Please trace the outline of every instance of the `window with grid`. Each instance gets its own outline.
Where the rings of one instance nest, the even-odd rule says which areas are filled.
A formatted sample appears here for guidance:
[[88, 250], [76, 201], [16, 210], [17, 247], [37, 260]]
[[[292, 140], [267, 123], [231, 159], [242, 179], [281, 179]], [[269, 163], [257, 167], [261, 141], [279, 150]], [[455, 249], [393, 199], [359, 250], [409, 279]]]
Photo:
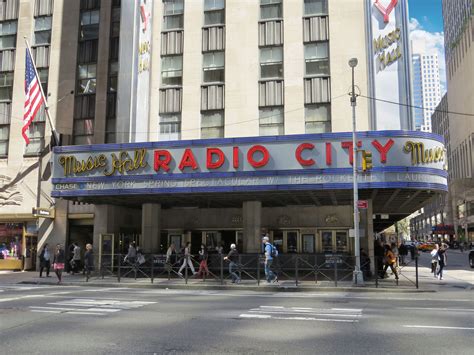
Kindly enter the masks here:
[[212, 112], [203, 112], [201, 116], [201, 139], [214, 138], [220, 138], [224, 137], [224, 111], [214, 111]]
[[323, 41], [325, 42], [321, 42], [306, 44], [304, 49], [305, 59], [305, 76], [330, 76], [329, 63], [329, 45], [327, 41]]
[[225, 0], [204, 0], [204, 25], [206, 26], [221, 25], [225, 24]]
[[184, 25], [184, 0], [163, 0], [163, 5], [164, 7], [163, 12], [164, 16], [163, 21], [163, 30], [170, 30], [183, 29]]
[[80, 96], [76, 96], [75, 101], [75, 105], [73, 125], [73, 144], [92, 144], [93, 140], [94, 128], [95, 102], [95, 95], [82, 95]]
[[0, 102], [0, 157], [6, 157], [8, 154], [8, 146], [9, 140], [11, 109], [11, 102]]
[[283, 49], [282, 45], [277, 47], [260, 48], [260, 79], [283, 79]]
[[224, 52], [212, 52], [208, 53], [203, 53], [203, 83], [222, 83], [225, 81], [224, 58]]
[[282, 0], [261, 0], [260, 3], [260, 20], [276, 19], [280, 19], [283, 17]]
[[161, 80], [162, 86], [178, 86], [182, 85], [182, 72], [183, 58], [180, 54], [180, 56], [167, 56], [161, 58]]
[[[31, 155], [38, 155], [43, 150], [45, 142], [44, 138], [45, 136], [46, 114], [44, 105], [42, 105], [39, 111], [38, 111], [27, 132], [27, 136], [31, 139], [29, 144], [25, 146], [25, 151], [24, 153], [26, 156]], [[44, 69], [38, 69], [38, 74], [43, 91], [46, 95], [48, 88], [48, 68]]]
[[305, 106], [305, 133], [324, 133], [331, 132], [331, 109], [330, 104], [322, 104], [318, 105]]
[[0, 50], [9, 49], [13, 49], [16, 47], [17, 25], [17, 21], [2, 21], [4, 22], [0, 22]]
[[271, 108], [261, 108], [259, 112], [259, 136], [278, 135], [284, 135], [284, 111], [283, 107], [273, 107]]
[[160, 129], [159, 140], [162, 141], [175, 140], [179, 140], [181, 135], [181, 115], [159, 115], [160, 122], [159, 120]]
[[96, 91], [96, 64], [82, 64], [78, 66], [77, 78], [77, 83], [76, 90], [77, 94], [94, 94]]
[[81, 41], [84, 40], [97, 39], [99, 34], [99, 30], [100, 10], [92, 10], [86, 11], [81, 12], [80, 17], [80, 27], [79, 36]]
[[328, 1], [326, 0], [304, 0], [304, 15], [327, 15], [328, 13]]

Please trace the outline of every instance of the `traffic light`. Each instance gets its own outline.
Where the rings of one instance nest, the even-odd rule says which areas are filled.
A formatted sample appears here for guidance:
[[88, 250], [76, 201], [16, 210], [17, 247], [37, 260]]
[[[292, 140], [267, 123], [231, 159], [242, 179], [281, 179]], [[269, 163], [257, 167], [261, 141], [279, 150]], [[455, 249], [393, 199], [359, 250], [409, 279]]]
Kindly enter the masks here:
[[362, 152], [362, 171], [366, 171], [372, 169], [373, 165], [372, 164], [372, 154], [370, 151], [364, 150]]

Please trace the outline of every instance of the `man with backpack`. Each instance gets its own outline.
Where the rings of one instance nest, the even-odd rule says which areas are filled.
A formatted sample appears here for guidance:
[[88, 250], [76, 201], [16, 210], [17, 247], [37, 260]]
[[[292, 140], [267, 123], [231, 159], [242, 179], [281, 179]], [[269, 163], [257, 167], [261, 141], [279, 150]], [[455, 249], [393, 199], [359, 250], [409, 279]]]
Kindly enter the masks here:
[[265, 255], [264, 267], [267, 283], [269, 283], [273, 282], [278, 283], [278, 279], [276, 275], [272, 272], [271, 267], [274, 258], [278, 256], [278, 251], [269, 241], [269, 237], [265, 235], [262, 239], [262, 243], [264, 244], [264, 257]]

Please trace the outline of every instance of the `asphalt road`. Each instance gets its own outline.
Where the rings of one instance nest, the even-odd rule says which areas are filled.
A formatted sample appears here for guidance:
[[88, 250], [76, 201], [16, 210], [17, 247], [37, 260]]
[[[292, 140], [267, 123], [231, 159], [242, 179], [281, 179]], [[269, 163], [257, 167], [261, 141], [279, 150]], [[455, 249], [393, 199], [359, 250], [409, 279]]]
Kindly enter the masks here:
[[0, 285], [0, 352], [4, 354], [53, 354], [86, 353], [92, 354], [169, 353], [221, 353], [366, 354], [472, 354], [474, 350], [474, 290], [450, 290], [434, 293], [351, 293], [335, 292], [269, 293], [257, 292], [102, 288], [63, 286]]

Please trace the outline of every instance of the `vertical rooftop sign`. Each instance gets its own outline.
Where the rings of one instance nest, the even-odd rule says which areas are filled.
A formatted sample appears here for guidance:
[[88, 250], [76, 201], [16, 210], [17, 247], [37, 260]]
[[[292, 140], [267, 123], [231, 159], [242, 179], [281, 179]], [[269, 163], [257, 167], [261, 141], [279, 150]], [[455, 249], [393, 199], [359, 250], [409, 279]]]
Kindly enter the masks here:
[[369, 90], [371, 113], [371, 125], [373, 130], [394, 130], [398, 129], [407, 130], [412, 129], [412, 109], [408, 106], [412, 104], [411, 91], [411, 73], [410, 66], [411, 56], [409, 46], [407, 0], [367, 0], [367, 22], [369, 70]]

